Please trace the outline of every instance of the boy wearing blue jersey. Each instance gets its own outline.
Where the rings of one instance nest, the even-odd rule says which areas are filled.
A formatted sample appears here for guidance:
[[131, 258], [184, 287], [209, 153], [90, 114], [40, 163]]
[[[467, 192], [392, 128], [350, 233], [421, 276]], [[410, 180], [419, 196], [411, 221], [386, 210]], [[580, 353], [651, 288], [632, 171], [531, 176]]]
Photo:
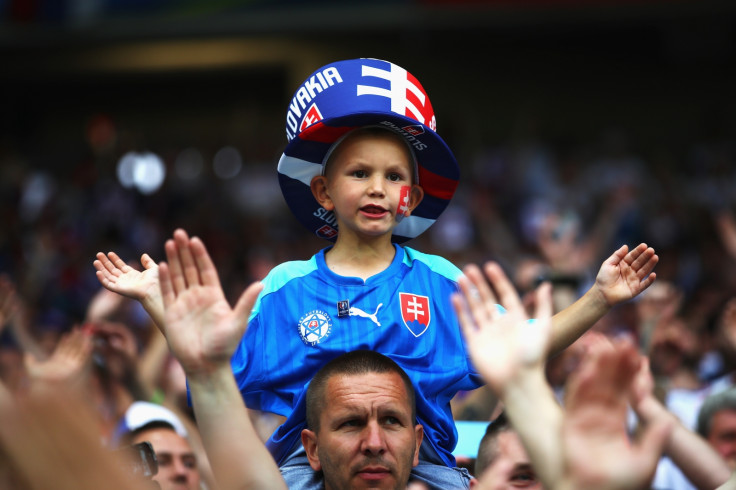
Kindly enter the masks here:
[[[287, 418], [266, 443], [291, 488], [303, 488], [312, 472], [299, 440], [305, 425], [305, 392], [312, 375], [324, 364], [345, 351], [370, 348], [391, 358], [407, 372], [416, 387], [417, 422], [424, 427], [425, 435], [414, 477], [436, 488], [468, 488], [470, 475], [456, 467], [452, 454], [457, 438], [449, 402], [458, 391], [475, 389], [483, 383], [469, 360], [450, 300], [461, 272], [447, 260], [398, 245], [424, 232], [444, 210], [456, 189], [459, 173], [453, 154], [435, 131], [436, 121], [429, 99], [417, 79], [400, 67], [381, 60], [363, 59], [337, 62], [317, 70], [296, 92], [287, 114], [287, 135], [290, 140], [279, 163], [279, 182], [290, 208], [305, 227], [335, 243], [306, 261], [288, 262], [277, 267], [263, 280], [263, 290], [255, 303], [246, 331], [231, 361], [238, 387], [248, 407]], [[579, 301], [554, 316], [551, 352], [558, 352], [575, 340], [616, 304], [635, 297], [655, 280], [653, 269], [658, 259], [653, 250], [642, 244], [630, 251], [624, 245], [602, 264], [594, 285]], [[97, 254], [98, 277], [105, 287], [140, 300], [159, 325], [164, 321], [157, 284], [158, 267], [144, 254], [145, 272], [138, 273], [112, 254]], [[168, 255], [180, 254], [183, 270], [197, 271], [189, 250], [191, 240], [182, 229], [166, 245]]]

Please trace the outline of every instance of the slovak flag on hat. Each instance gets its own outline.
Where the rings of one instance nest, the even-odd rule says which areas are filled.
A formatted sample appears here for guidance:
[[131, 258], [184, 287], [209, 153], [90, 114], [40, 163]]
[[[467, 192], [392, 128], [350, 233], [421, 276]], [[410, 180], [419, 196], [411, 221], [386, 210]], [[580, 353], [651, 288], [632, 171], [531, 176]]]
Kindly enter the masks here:
[[418, 180], [425, 194], [419, 206], [395, 227], [392, 241], [399, 243], [414, 238], [430, 227], [447, 206], [457, 187], [459, 179], [459, 167], [452, 152], [436, 132], [436, 120], [429, 98], [418, 80], [406, 70], [390, 62], [374, 59], [353, 59], [329, 64], [315, 71], [296, 91], [288, 107], [286, 121], [287, 145], [278, 165], [279, 182], [286, 201], [296, 218], [312, 232], [333, 242], [337, 235], [337, 223], [334, 215], [320, 206], [311, 193], [310, 183], [314, 176], [320, 175], [325, 157], [334, 143], [351, 130], [365, 126], [384, 127], [402, 136], [413, 151], [416, 159]]

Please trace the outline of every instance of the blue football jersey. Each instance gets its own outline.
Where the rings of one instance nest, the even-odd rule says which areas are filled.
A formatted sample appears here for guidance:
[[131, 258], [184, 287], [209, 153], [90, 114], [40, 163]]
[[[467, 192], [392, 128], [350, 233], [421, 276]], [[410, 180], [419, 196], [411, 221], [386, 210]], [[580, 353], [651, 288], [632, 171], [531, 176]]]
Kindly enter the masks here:
[[306, 427], [305, 402], [306, 388], [313, 375], [327, 362], [343, 353], [359, 349], [370, 349], [390, 357], [406, 371], [416, 387], [417, 422], [424, 426], [425, 438], [445, 465], [454, 466], [453, 450], [458, 439], [450, 408], [450, 400], [460, 390], [472, 390], [484, 384], [468, 358], [459, 324], [450, 301], [451, 294], [457, 291], [456, 279], [462, 272], [445, 259], [396, 245], [395, 258], [386, 270], [367, 279], [340, 276], [329, 270], [325, 262], [325, 248], [307, 261], [288, 262], [275, 267], [264, 280], [264, 288], [254, 307], [247, 330], [232, 360], [232, 366], [239, 388], [248, 407], [285, 416], [287, 420], [273, 435], [266, 445], [280, 464], [300, 440], [301, 430]]

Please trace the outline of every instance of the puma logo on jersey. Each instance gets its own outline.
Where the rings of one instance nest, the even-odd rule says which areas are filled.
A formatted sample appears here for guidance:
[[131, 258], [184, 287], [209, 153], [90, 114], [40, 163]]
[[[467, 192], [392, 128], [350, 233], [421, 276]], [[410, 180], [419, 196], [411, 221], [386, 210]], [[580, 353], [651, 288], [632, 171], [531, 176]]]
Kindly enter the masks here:
[[377, 313], [383, 303], [380, 303], [373, 314], [370, 314], [357, 307], [350, 307], [349, 312], [349, 316], [357, 316], [367, 318], [374, 322], [378, 327], [382, 326], [377, 318]]

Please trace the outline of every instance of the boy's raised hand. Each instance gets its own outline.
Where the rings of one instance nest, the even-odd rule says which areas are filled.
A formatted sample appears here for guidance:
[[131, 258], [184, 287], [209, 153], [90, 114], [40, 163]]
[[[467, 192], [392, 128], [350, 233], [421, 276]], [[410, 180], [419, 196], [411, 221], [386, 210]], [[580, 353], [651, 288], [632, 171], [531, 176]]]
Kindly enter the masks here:
[[229, 362], [247, 326], [248, 316], [263, 286], [258, 282], [250, 285], [241, 296], [233, 310], [225, 298], [216, 269], [202, 241], [196, 237], [191, 238], [181, 229], [175, 231], [173, 240], [167, 240], [165, 247], [168, 263], [159, 264], [159, 272], [164, 311], [164, 332], [172, 352], [180, 362], [188, 376], [206, 375], [214, 370], [225, 366], [229, 369]]
[[158, 266], [148, 254], [142, 254], [141, 263], [144, 268], [144, 271], [138, 271], [126, 263], [114, 252], [103, 253], [99, 251], [96, 255], [97, 260], [93, 262], [98, 280], [106, 289], [136, 300], [143, 300], [149, 297], [160, 297], [158, 281]]
[[163, 305], [159, 283], [159, 267], [148, 254], [142, 254], [141, 259], [141, 264], [145, 270], [138, 271], [126, 263], [114, 252], [110, 252], [106, 255], [99, 251], [96, 256], [97, 258], [93, 263], [96, 270], [96, 275], [101, 284], [107, 289], [140, 302], [159, 329], [163, 321]]
[[[535, 320], [531, 322], [514, 287], [498, 264], [489, 261], [484, 267], [488, 283], [476, 265], [467, 266], [458, 281], [460, 292], [453, 295], [452, 302], [464, 334], [467, 347], [476, 368], [496, 393], [501, 394], [523, 369], [527, 368], [540, 370], [546, 358], [552, 309], [551, 288], [548, 283], [542, 284], [536, 291]], [[501, 305], [507, 310], [502, 313], [497, 304]]]
[[653, 270], [659, 259], [653, 248], [642, 243], [628, 252], [628, 246], [624, 245], [611, 255], [602, 265], [596, 277], [595, 285], [608, 306], [612, 306], [635, 297], [650, 286], [657, 277]]

